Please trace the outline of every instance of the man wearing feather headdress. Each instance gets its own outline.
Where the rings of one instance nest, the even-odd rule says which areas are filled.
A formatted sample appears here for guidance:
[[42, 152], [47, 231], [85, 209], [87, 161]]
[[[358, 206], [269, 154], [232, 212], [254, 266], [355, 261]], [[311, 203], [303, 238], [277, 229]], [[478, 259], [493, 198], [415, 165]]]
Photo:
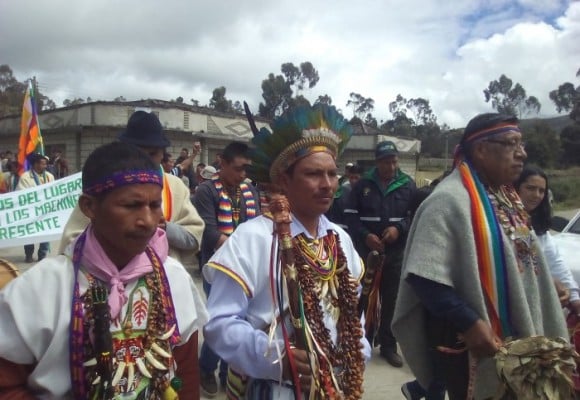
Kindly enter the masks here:
[[240, 225], [204, 267], [204, 276], [213, 285], [208, 301], [210, 320], [204, 329], [205, 340], [230, 366], [227, 389], [229, 398], [266, 399], [270, 398], [353, 399], [362, 399], [362, 382], [365, 359], [370, 358], [370, 347], [364, 336], [357, 310], [359, 283], [363, 273], [363, 266], [347, 233], [323, 215], [331, 206], [338, 183], [336, 159], [353, 133], [347, 121], [332, 107], [319, 105], [294, 109], [272, 123], [272, 132], [264, 128], [258, 132], [254, 129], [252, 164], [248, 172], [253, 180], [279, 189], [287, 199], [288, 210], [282, 197], [273, 196], [269, 213]]

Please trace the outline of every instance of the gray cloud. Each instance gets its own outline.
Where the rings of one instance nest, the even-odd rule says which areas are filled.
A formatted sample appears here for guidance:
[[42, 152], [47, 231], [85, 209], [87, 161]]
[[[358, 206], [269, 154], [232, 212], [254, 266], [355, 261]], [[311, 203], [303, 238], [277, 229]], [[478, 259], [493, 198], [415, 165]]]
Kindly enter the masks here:
[[225, 86], [230, 100], [247, 100], [256, 111], [261, 97], [261, 82], [270, 72], [279, 73], [281, 63], [311, 61], [319, 71], [321, 79], [315, 88], [303, 94], [312, 100], [321, 94], [329, 94], [348, 117], [352, 114], [345, 105], [351, 91], [375, 99], [377, 119], [389, 119], [388, 104], [399, 92], [406, 97], [424, 97], [429, 99], [441, 122], [459, 127], [475, 113], [491, 109], [484, 101], [482, 92], [489, 82], [504, 73], [524, 86], [528, 92], [540, 98], [544, 116], [556, 112], [547, 97], [549, 91], [565, 81], [573, 81], [575, 72], [580, 65], [580, 4], [554, 0], [461, 0], [450, 2], [435, 2], [423, 0], [368, 1], [355, 3], [344, 0], [315, 2], [250, 0], [238, 2], [127, 0], [123, 1], [75, 2], [69, 0], [37, 1], [2, 1], [0, 8], [0, 62], [11, 66], [20, 80], [36, 75], [42, 90], [60, 104], [66, 98], [78, 97], [107, 100], [122, 95], [129, 100], [145, 98], [171, 99], [181, 96], [187, 101], [192, 98], [207, 104], [215, 87]]

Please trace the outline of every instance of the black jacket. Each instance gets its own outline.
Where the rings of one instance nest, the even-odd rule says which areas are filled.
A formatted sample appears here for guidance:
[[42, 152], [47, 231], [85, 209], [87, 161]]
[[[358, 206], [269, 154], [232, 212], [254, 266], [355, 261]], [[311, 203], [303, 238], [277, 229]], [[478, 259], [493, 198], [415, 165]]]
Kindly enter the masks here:
[[392, 249], [403, 249], [410, 226], [410, 202], [416, 190], [416, 185], [410, 176], [398, 170], [396, 175], [385, 190], [381, 189], [376, 169], [374, 167], [353, 187], [348, 200], [348, 206], [345, 210], [345, 217], [351, 234], [360, 253], [364, 258], [369, 250], [365, 243], [366, 236], [370, 233], [374, 233], [380, 238], [384, 229], [390, 226], [395, 226], [398, 230], [400, 235], [397, 241], [388, 246]]

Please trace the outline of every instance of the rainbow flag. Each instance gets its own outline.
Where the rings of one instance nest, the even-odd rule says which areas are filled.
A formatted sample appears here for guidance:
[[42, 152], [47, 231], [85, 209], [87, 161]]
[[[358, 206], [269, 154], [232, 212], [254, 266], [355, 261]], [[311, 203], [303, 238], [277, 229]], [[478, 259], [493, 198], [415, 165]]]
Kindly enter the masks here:
[[44, 155], [44, 146], [38, 121], [36, 101], [35, 101], [33, 88], [30, 81], [25, 95], [22, 112], [21, 125], [18, 155], [19, 168], [18, 173], [20, 175], [31, 167], [28, 164], [28, 156], [32, 153], [39, 153]]

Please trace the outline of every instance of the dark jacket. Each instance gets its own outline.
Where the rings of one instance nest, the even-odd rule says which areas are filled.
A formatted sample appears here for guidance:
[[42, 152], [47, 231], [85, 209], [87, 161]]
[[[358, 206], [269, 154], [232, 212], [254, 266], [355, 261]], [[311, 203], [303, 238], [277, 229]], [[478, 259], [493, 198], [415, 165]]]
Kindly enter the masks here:
[[349, 183], [348, 185], [339, 185], [338, 189], [335, 193], [333, 203], [325, 215], [329, 220], [335, 223], [348, 232], [348, 227], [345, 214], [344, 213], [345, 208], [348, 208], [347, 204], [349, 199], [352, 187]]
[[350, 234], [354, 238], [357, 248], [364, 258], [369, 250], [365, 243], [366, 236], [370, 233], [374, 233], [380, 238], [384, 229], [390, 226], [395, 226], [398, 230], [400, 235], [397, 241], [388, 247], [395, 249], [403, 249], [410, 226], [410, 202], [416, 190], [416, 185], [411, 177], [399, 170], [394, 178], [383, 191], [375, 167], [362, 177], [352, 189], [348, 202], [348, 207], [344, 211]]
[[[193, 203], [197, 210], [200, 216], [205, 221], [205, 226], [202, 239], [201, 252], [201, 265], [204, 265], [215, 252], [215, 247], [222, 233], [220, 231], [218, 227], [218, 217], [220, 196], [212, 180], [208, 180], [199, 185], [193, 197]], [[260, 212], [259, 197], [254, 185], [249, 184], [250, 189], [256, 202], [257, 216]], [[240, 210], [240, 223], [247, 220], [246, 211], [246, 204], [242, 199]]]

